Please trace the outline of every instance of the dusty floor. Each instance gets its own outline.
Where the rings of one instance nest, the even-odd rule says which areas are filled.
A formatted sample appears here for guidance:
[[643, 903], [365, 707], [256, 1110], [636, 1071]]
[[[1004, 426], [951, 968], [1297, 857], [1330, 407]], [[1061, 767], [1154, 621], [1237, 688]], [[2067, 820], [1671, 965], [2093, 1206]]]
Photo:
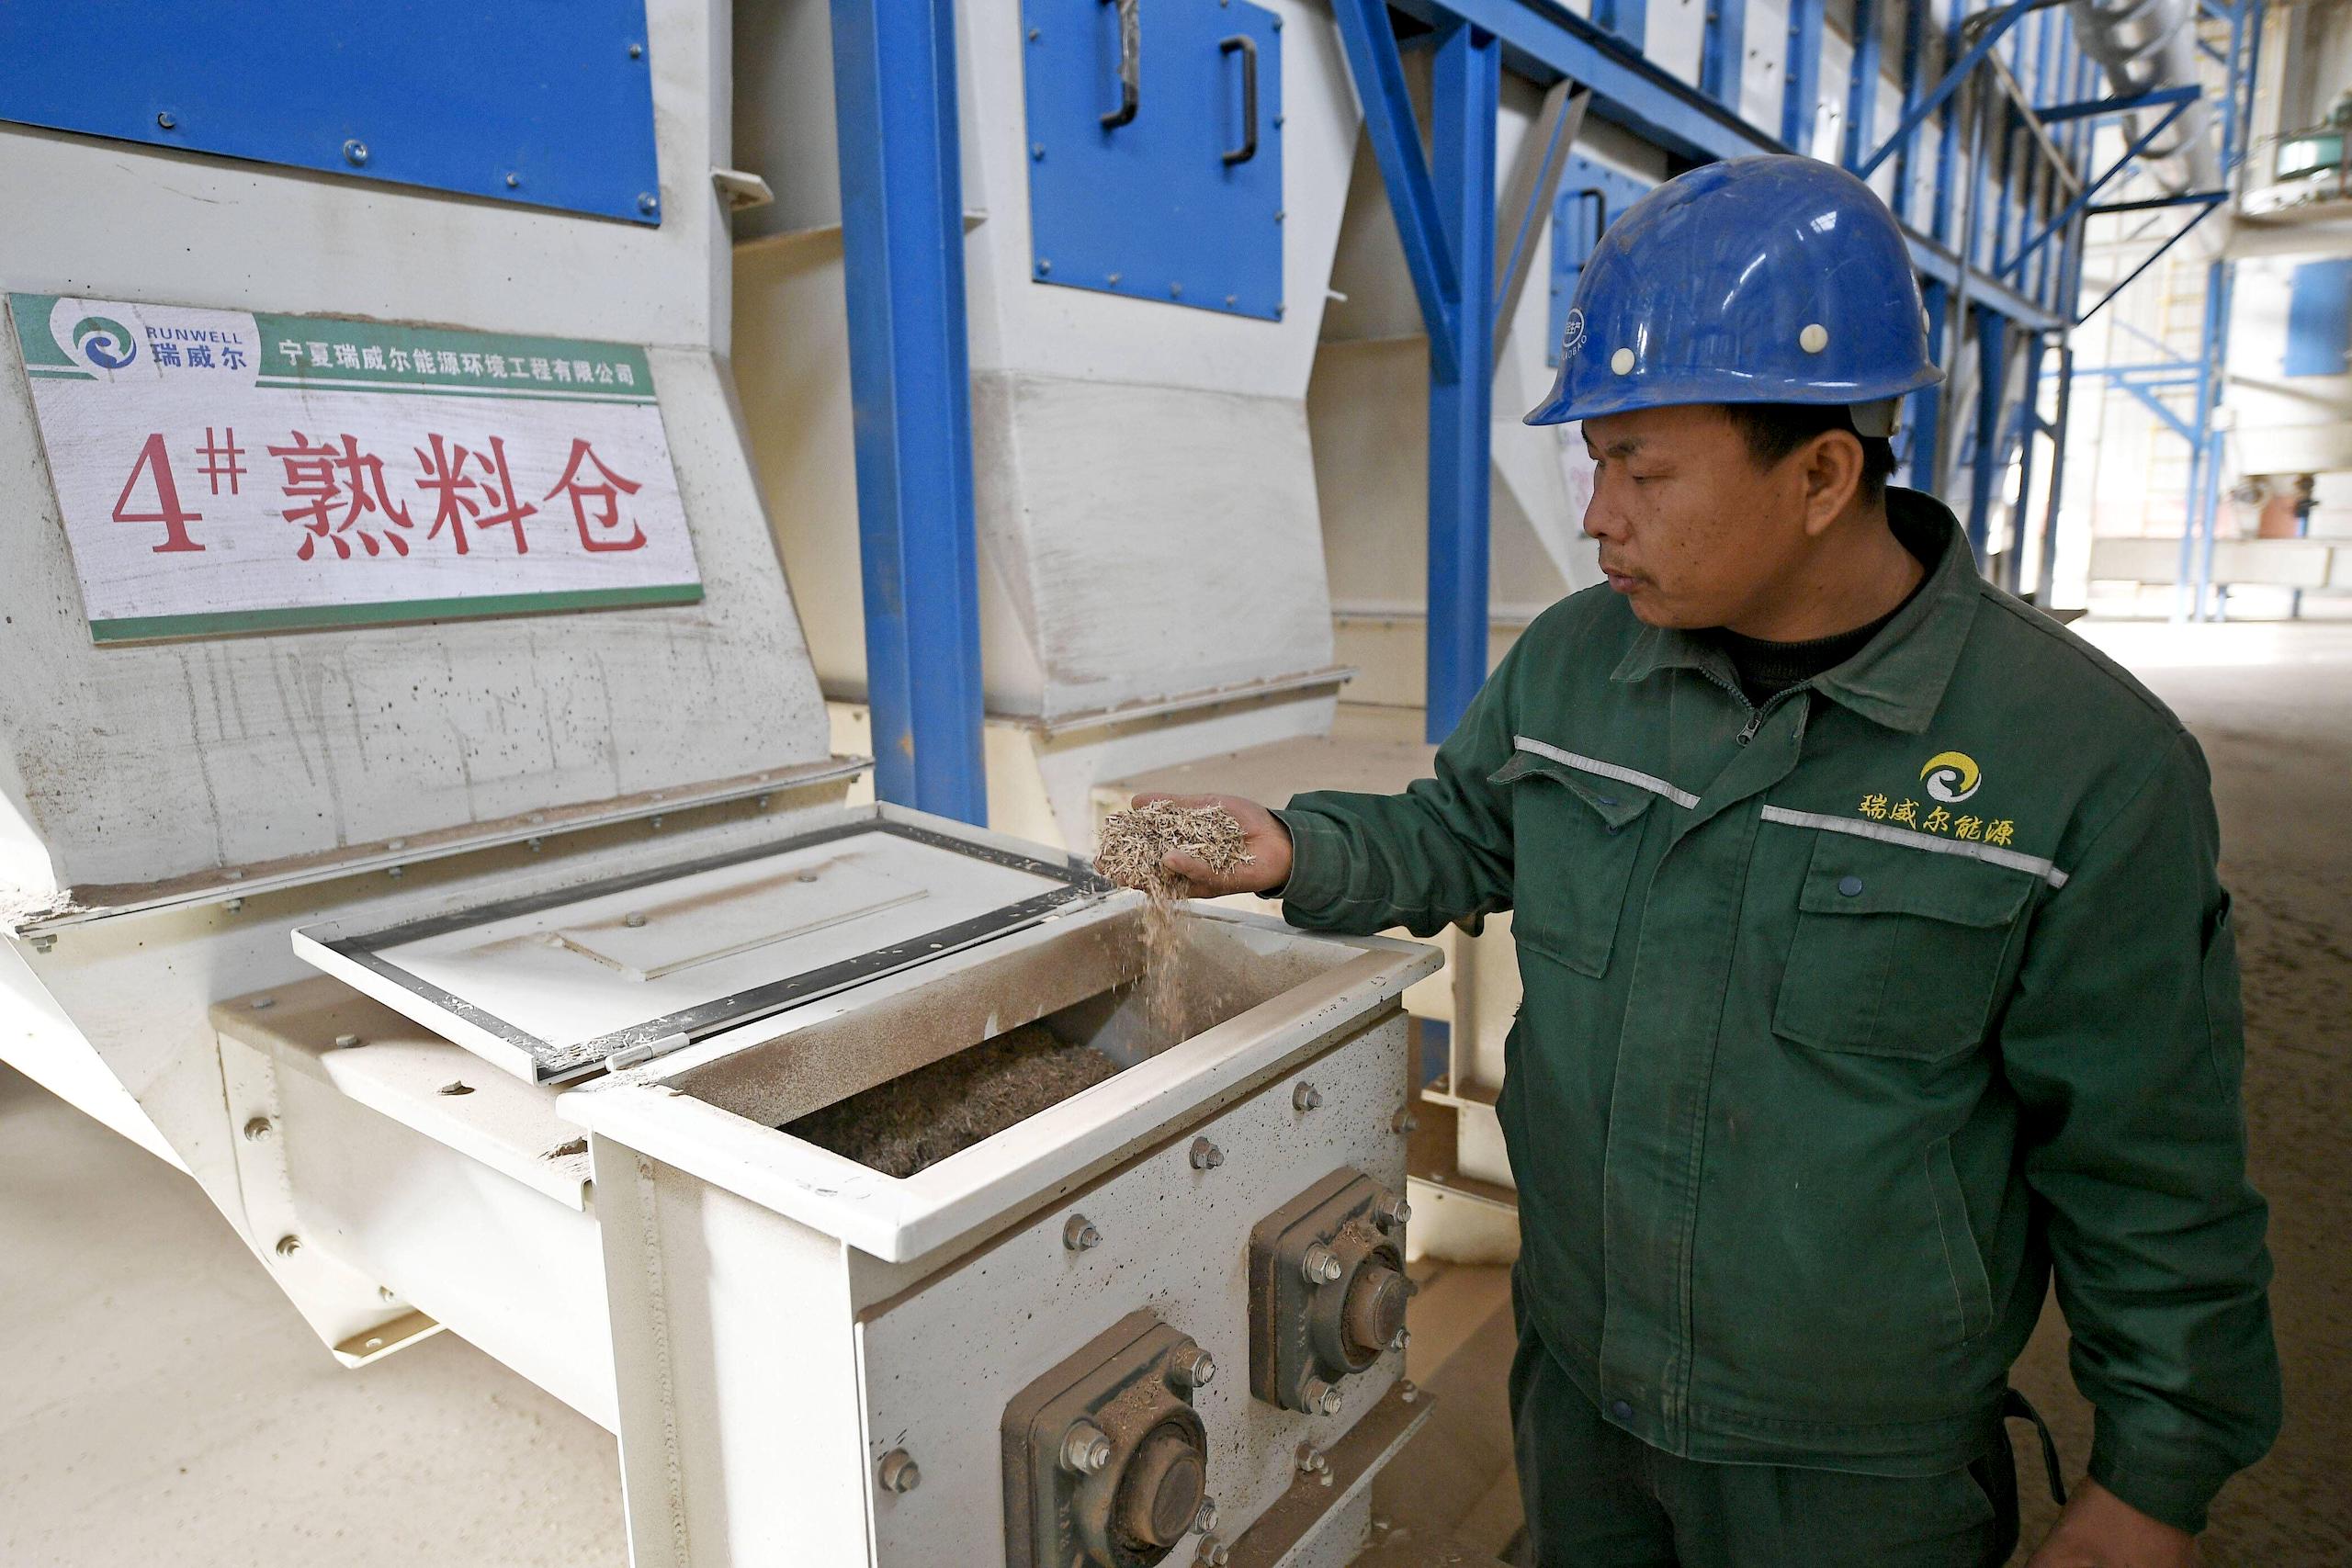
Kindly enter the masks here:
[[[0, 1563], [27, 1568], [105, 1568], [138, 1561], [201, 1568], [239, 1564], [618, 1564], [624, 1562], [615, 1446], [604, 1431], [447, 1334], [358, 1374], [339, 1371], [189, 1181], [0, 1067], [0, 1318], [8, 1363], [0, 1382]], [[2274, 1299], [2288, 1370], [2288, 1427], [2274, 1455], [2223, 1494], [2206, 1546], [2208, 1563], [2286, 1568], [2352, 1563], [2352, 626], [2125, 627], [2093, 632], [2181, 711], [2211, 755], [2245, 953], [2250, 1024], [2246, 1087], [2256, 1179], [2273, 1203]], [[1518, 1525], [1499, 1395], [1508, 1330], [1499, 1269], [1425, 1269], [1427, 1287], [1414, 1306], [1410, 1372], [1441, 1393], [1437, 1417], [1413, 1451], [1412, 1485], [1384, 1506], [1496, 1552]], [[2074, 1469], [2087, 1451], [2087, 1416], [2064, 1379], [2063, 1325], [2051, 1319], [2018, 1380], [2051, 1417]]]

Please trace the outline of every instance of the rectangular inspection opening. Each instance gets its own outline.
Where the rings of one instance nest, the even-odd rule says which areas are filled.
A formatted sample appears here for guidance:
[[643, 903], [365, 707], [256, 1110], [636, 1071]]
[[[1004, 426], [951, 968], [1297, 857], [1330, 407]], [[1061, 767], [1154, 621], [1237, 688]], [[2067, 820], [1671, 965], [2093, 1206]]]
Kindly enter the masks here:
[[891, 1175], [902, 1178], [991, 1137], [1209, 1029], [1230, 1021], [1357, 955], [1350, 947], [1180, 909], [1159, 922], [1141, 910], [978, 956], [950, 972], [897, 987], [835, 1015], [680, 1075], [669, 1087]]

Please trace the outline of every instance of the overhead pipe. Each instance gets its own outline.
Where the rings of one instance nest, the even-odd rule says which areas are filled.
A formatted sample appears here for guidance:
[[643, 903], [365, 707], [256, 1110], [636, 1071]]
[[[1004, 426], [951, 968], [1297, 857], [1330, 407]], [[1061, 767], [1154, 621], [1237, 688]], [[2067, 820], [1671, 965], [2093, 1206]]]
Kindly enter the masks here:
[[[2069, 7], [2079, 47], [2104, 69], [2117, 96], [2201, 83], [2196, 33], [2197, 0], [2070, 0]], [[2146, 156], [2156, 164], [2155, 176], [2170, 194], [2223, 188], [2223, 174], [2210, 135], [2211, 106], [2199, 99], [2189, 103], [2170, 128], [2150, 142]], [[2126, 141], [2137, 138], [2140, 129], [2127, 118]]]

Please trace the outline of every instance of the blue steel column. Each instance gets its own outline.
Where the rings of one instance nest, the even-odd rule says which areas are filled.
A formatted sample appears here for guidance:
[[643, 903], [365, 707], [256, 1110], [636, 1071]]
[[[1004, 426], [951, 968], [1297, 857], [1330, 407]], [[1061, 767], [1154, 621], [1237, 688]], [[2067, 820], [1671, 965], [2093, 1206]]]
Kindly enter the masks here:
[[1494, 38], [1463, 23], [1440, 40], [1432, 57], [1431, 171], [1441, 227], [1453, 257], [1458, 302], [1451, 316], [1455, 336], [1451, 355], [1432, 355], [1429, 400], [1428, 583], [1426, 738], [1435, 743], [1450, 736], [1487, 677], [1489, 631], [1489, 525], [1497, 126], [1501, 50]]
[[1986, 561], [1993, 486], [2002, 463], [2000, 416], [2003, 401], [2007, 328], [2007, 318], [1981, 305], [1973, 308], [1979, 359], [1978, 402], [1970, 512], [1966, 523], [1967, 537], [1981, 571]]
[[986, 817], [974, 500], [953, 0], [833, 0], [831, 6], [868, 685], [878, 796], [980, 825]]

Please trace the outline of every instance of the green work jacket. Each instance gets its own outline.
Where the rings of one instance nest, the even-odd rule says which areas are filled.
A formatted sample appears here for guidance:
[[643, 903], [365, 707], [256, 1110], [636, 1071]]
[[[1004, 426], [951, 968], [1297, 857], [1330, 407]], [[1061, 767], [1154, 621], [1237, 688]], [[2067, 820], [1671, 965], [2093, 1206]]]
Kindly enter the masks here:
[[1921, 590], [1857, 656], [1754, 707], [1725, 656], [1704, 637], [1646, 626], [1606, 587], [1577, 593], [1537, 618], [1494, 672], [1424, 779], [1398, 795], [1306, 793], [1281, 813], [1294, 841], [1284, 914], [1304, 929], [1434, 932], [1449, 922], [1511, 908], [1523, 990], [1497, 1107], [1521, 1197], [1522, 1293], [1544, 1345], [1618, 1426], [1683, 1457], [1917, 1475], [1965, 1465], [1996, 1442], [2005, 1382], [2054, 1276], [2078, 1386], [2098, 1409], [2089, 1474], [2139, 1509], [2194, 1530], [2222, 1482], [2265, 1451], [2279, 1421], [2278, 1372], [2267, 1305], [2266, 1205], [2246, 1182], [2239, 976], [2201, 750], [2163, 704], [2085, 642], [1982, 580], [1951, 512], [1918, 492], [1890, 491], [1895, 532], [1932, 568]]

